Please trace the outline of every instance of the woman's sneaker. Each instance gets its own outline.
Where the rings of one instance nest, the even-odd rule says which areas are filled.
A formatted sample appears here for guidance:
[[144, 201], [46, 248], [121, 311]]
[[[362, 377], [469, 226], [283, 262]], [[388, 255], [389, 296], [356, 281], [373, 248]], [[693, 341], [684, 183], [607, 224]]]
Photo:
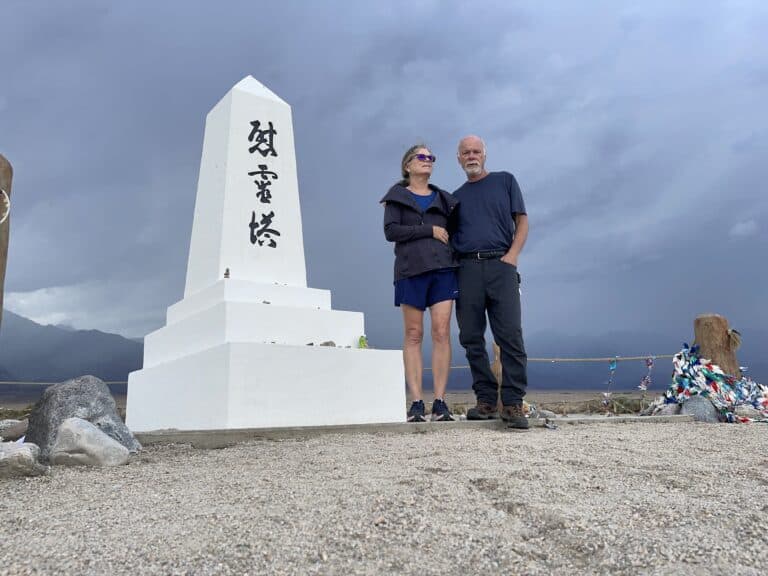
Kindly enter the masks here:
[[425, 407], [423, 401], [419, 400], [412, 403], [407, 415], [407, 422], [425, 422]]
[[432, 405], [432, 413], [431, 417], [432, 421], [452, 421], [454, 420], [446, 403], [441, 399], [435, 399]]

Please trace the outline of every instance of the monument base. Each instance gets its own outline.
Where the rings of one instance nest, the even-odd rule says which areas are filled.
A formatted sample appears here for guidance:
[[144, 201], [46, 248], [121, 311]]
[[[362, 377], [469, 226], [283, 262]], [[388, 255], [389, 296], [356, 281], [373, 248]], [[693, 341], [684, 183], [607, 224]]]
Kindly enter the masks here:
[[163, 429], [196, 430], [340, 425], [403, 422], [407, 413], [402, 360], [400, 351], [234, 342], [227, 343], [154, 365], [129, 375], [126, 424], [134, 432], [156, 431]]

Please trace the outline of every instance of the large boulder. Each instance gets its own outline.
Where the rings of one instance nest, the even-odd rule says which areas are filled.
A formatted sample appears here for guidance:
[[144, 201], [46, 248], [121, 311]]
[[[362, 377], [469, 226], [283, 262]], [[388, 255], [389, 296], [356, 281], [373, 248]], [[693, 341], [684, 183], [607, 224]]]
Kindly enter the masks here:
[[39, 447], [34, 444], [28, 443], [0, 443], [0, 478], [6, 478], [32, 476], [38, 476], [46, 473], [48, 469], [46, 466], [40, 464], [38, 460], [39, 456]]
[[56, 440], [50, 452], [49, 459], [52, 464], [61, 465], [118, 466], [127, 463], [129, 458], [129, 450], [117, 441], [108, 436], [93, 424], [85, 420], [73, 417], [65, 420], [60, 426]]
[[719, 412], [708, 398], [698, 395], [688, 398], [681, 406], [680, 414], [687, 415], [693, 415], [696, 421], [711, 423], [720, 423]]
[[40, 446], [40, 460], [47, 463], [60, 427], [64, 420], [74, 417], [82, 419], [92, 423], [107, 435], [126, 447], [131, 452], [137, 452], [142, 447], [118, 415], [115, 402], [106, 384], [95, 376], [82, 376], [47, 388], [30, 413], [26, 440]]

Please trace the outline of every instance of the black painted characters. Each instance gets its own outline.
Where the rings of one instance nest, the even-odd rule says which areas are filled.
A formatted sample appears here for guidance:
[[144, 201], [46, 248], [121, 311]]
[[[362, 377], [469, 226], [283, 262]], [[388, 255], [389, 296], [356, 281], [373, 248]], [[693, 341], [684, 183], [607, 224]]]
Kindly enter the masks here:
[[[266, 214], [262, 213], [259, 220], [256, 211], [252, 211], [252, 216], [249, 225], [251, 244], [273, 248], [277, 247], [276, 237], [280, 237], [280, 233], [273, 225], [275, 214], [274, 209]], [[257, 152], [263, 157], [279, 157], [275, 146], [275, 137], [277, 133], [271, 121], [267, 123], [267, 128], [262, 130], [262, 123], [258, 120], [250, 121], [251, 130], [248, 136], [248, 142], [254, 144], [248, 148], [250, 154]], [[269, 164], [257, 164], [258, 170], [248, 172], [258, 189], [256, 196], [261, 204], [272, 204], [273, 196], [271, 186], [278, 177], [277, 173], [269, 169]]]

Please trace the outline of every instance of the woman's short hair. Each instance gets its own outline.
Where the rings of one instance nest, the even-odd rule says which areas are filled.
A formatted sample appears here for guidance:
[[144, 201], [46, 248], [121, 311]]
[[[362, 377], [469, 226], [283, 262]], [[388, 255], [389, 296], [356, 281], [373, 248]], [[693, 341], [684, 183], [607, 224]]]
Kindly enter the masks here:
[[408, 186], [410, 182], [410, 175], [406, 169], [407, 164], [410, 162], [415, 155], [416, 150], [423, 148], [429, 150], [429, 147], [423, 143], [417, 143], [409, 148], [402, 157], [401, 166], [401, 173], [402, 179], [397, 183], [403, 186]]

